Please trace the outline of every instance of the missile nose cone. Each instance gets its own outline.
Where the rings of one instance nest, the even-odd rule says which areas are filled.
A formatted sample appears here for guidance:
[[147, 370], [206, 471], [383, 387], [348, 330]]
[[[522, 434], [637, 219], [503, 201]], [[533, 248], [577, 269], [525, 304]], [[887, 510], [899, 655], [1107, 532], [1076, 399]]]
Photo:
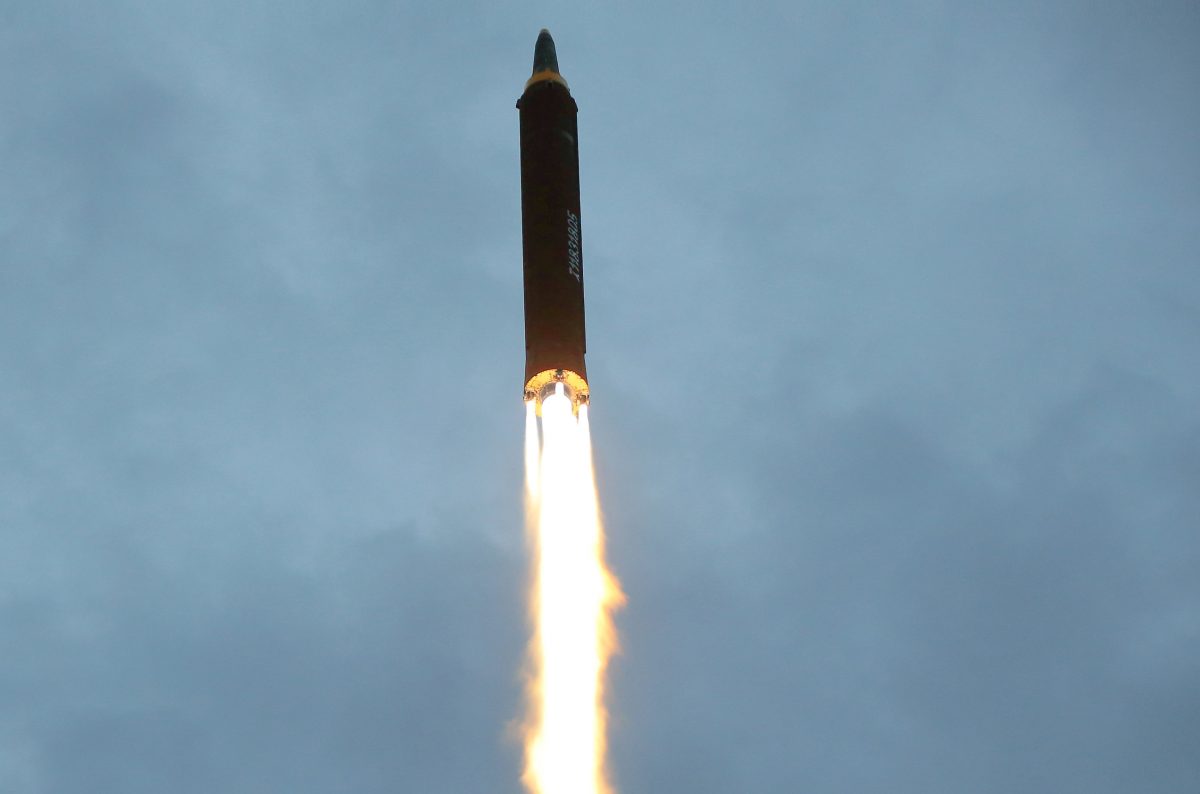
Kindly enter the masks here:
[[533, 74], [543, 71], [550, 71], [559, 74], [559, 66], [554, 42], [548, 29], [542, 29], [536, 41], [533, 65]]

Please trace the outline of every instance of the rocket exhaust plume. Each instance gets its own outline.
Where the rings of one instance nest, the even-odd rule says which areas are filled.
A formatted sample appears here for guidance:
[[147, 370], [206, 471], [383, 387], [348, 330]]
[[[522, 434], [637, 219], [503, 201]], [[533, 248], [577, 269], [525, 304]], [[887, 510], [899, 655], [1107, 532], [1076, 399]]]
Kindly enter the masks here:
[[527, 521], [535, 558], [532, 609], [534, 628], [524, 783], [533, 794], [610, 794], [604, 770], [605, 720], [602, 692], [603, 673], [616, 641], [608, 612], [623, 600], [616, 582], [604, 566], [601, 520], [593, 470], [588, 411], [589, 390], [586, 378], [576, 105], [559, 71], [554, 42], [544, 29], [536, 42], [533, 73], [517, 105], [520, 112], [526, 354], [525, 386], [526, 414], [525, 451]]
[[536, 552], [533, 609], [536, 625], [533, 652], [536, 676], [531, 687], [533, 725], [527, 738], [525, 782], [534, 794], [600, 794], [610, 791], [604, 778], [605, 714], [602, 698], [602, 675], [616, 642], [608, 612], [621, 598], [617, 585], [605, 568], [603, 558], [603, 537], [592, 467], [587, 405], [581, 405], [576, 416], [564, 385], [559, 382], [542, 401], [540, 450], [532, 402], [527, 410], [527, 461], [534, 465], [526, 471], [530, 504], [529, 514]]

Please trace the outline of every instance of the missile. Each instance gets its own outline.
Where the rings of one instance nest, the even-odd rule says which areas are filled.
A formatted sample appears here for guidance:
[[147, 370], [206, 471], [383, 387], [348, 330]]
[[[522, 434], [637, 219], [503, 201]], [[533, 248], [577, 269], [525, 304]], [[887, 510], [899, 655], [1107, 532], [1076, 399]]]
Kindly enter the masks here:
[[535, 400], [540, 413], [541, 399], [562, 384], [576, 408], [590, 398], [584, 359], [586, 350], [576, 104], [559, 69], [555, 45], [548, 30], [541, 30], [535, 46], [533, 70], [515, 107], [519, 110], [526, 359], [524, 400]]

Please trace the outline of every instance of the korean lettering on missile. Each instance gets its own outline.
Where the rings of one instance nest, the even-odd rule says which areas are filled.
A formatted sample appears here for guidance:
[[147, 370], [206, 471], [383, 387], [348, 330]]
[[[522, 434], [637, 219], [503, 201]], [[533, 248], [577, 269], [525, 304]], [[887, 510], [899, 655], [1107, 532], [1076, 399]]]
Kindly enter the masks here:
[[580, 282], [582, 281], [580, 218], [568, 208], [568, 265], [570, 273]]

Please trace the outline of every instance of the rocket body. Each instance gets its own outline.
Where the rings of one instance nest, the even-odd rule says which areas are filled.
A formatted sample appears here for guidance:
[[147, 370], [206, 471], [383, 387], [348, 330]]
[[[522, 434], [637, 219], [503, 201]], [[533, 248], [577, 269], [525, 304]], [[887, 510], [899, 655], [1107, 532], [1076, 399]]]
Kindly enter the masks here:
[[524, 298], [526, 357], [525, 376], [525, 398], [540, 401], [547, 387], [564, 382], [575, 404], [588, 400], [585, 361], [586, 350], [576, 104], [563, 77], [559, 74], [554, 44], [548, 32], [543, 29], [536, 45], [533, 72], [519, 101]]

